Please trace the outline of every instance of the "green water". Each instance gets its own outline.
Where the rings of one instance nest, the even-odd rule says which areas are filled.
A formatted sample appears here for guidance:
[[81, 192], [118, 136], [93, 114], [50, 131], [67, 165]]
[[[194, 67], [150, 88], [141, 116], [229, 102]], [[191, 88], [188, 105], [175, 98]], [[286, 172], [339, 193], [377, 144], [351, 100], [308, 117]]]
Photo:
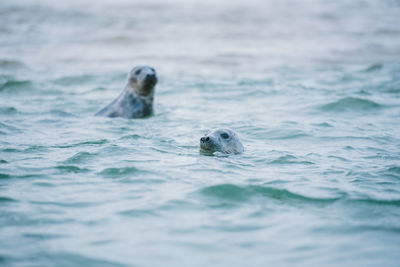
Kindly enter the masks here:
[[[400, 266], [400, 5], [398, 1], [270, 1], [148, 1], [75, 1], [62, 3], [27, 0], [0, 2], [0, 265], [9, 266]], [[142, 64], [153, 66], [158, 73], [153, 116], [147, 119], [96, 118], [93, 114], [118, 95], [123, 88], [128, 70]], [[244, 154], [211, 156], [199, 153], [199, 138], [216, 127], [230, 127], [239, 134], [245, 149]]]

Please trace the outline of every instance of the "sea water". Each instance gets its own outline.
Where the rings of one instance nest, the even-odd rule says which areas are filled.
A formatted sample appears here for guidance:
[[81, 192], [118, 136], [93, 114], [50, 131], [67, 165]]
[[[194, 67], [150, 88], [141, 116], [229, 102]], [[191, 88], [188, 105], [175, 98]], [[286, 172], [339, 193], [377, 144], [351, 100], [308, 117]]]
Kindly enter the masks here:
[[[20, 1], [3, 0], [0, 4], [0, 265], [9, 266], [400, 266], [400, 2], [395, 0], [325, 1], [321, 0], [219, 1], [163, 1], [159, 0], [113, 1]], [[122, 91], [130, 68], [143, 64], [153, 66], [158, 73], [153, 116], [146, 119], [103, 118], [92, 116]], [[244, 153], [236, 155], [206, 155], [199, 153], [199, 139], [210, 130], [219, 127], [229, 127], [238, 133], [245, 148]]]

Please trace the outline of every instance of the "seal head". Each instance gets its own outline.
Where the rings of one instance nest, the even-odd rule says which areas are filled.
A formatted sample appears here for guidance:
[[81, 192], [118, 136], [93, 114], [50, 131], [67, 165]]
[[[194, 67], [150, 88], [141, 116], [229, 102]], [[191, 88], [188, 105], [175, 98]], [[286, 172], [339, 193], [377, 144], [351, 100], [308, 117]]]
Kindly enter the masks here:
[[214, 153], [215, 152], [220, 152], [228, 154], [234, 153], [232, 154], [242, 153], [244, 150], [244, 148], [238, 137], [237, 133], [230, 129], [216, 129], [211, 131], [211, 132], [200, 138], [200, 145], [201, 151]]
[[131, 118], [144, 118], [153, 114], [153, 105], [154, 91], [157, 80], [156, 72], [152, 67], [146, 66], [137, 66], [130, 71], [128, 75], [128, 80], [124, 90], [120, 95], [109, 104], [98, 112], [97, 111], [96, 116], [118, 117]]
[[149, 97], [153, 97], [154, 93], [154, 86], [155, 86], [157, 82], [157, 78], [155, 70], [153, 68], [146, 66], [135, 66], [130, 72], [128, 76], [128, 80], [127, 87], [136, 92], [140, 95], [142, 96]]

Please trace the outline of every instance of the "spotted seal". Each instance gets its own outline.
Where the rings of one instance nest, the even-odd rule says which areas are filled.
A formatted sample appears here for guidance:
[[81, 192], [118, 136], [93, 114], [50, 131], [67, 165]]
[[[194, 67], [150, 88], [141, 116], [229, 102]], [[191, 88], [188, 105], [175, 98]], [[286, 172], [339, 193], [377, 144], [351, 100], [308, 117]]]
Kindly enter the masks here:
[[220, 152], [229, 154], [232, 153], [236, 154], [244, 151], [244, 148], [237, 134], [233, 130], [229, 129], [216, 129], [211, 131], [211, 132], [200, 138], [200, 145], [201, 151], [214, 153], [215, 152]]
[[95, 114], [95, 116], [117, 117], [130, 118], [144, 118], [150, 116], [153, 112], [153, 108], [154, 88], [157, 82], [157, 78], [155, 70], [148, 66], [137, 66], [132, 69], [128, 75], [128, 80], [125, 88], [120, 95], [109, 104]]

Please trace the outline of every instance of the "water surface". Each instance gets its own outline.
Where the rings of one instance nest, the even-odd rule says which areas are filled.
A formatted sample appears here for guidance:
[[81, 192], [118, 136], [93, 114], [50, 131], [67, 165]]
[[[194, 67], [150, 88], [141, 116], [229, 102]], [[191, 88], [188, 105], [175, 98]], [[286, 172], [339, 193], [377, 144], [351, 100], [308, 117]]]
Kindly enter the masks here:
[[[400, 258], [400, 6], [399, 1], [274, 1], [247, 1], [242, 3], [229, 1], [104, 1], [1, 1], [0, 9], [0, 264], [8, 266], [376, 266], [399, 266]], [[152, 65], [158, 71], [154, 117], [136, 120], [99, 118], [92, 115], [119, 94], [124, 85], [127, 73], [133, 66], [142, 64]], [[212, 128], [228, 127], [238, 131], [245, 148], [244, 154], [227, 156], [208, 156], [199, 153], [199, 138]]]

